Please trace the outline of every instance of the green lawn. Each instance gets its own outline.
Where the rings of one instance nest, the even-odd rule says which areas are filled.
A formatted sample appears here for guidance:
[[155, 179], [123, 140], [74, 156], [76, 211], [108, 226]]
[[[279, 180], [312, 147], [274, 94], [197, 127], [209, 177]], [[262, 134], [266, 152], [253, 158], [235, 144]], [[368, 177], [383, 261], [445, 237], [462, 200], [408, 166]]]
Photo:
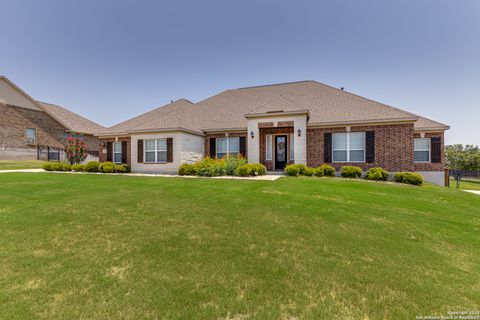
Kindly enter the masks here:
[[273, 182], [264, 181], [136, 177], [43, 173], [37, 174], [7, 173], [0, 176], [0, 319], [369, 319], [413, 319], [418, 315], [446, 315], [448, 311], [480, 309], [480, 196], [452, 189], [429, 186], [422, 187], [316, 178], [283, 178]]
[[[480, 179], [472, 178], [462, 178], [458, 187], [458, 188], [462, 189], [471, 190], [480, 190]], [[457, 188], [456, 180], [452, 177], [450, 177], [450, 187], [453, 188]]]
[[7, 170], [28, 169], [35, 169], [43, 167], [41, 166], [45, 163], [44, 161], [32, 160], [23, 160], [25, 161], [17, 160], [0, 160], [0, 170]]

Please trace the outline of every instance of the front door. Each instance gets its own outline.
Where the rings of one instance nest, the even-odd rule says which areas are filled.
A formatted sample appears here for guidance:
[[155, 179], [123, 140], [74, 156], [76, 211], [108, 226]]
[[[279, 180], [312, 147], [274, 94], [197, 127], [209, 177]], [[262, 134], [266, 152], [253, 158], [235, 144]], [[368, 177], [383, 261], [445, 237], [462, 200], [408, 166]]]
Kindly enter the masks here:
[[285, 135], [278, 135], [276, 136], [275, 137], [275, 170], [283, 170], [287, 163], [287, 136]]

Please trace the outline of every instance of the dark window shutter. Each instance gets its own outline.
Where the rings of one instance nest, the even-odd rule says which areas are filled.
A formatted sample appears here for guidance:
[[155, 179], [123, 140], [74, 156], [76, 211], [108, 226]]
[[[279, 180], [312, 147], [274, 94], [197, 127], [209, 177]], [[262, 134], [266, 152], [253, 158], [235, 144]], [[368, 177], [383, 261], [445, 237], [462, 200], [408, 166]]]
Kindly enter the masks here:
[[434, 163], [440, 163], [441, 161], [441, 138], [439, 137], [432, 137], [431, 140], [431, 162]]
[[374, 163], [375, 161], [375, 131], [367, 131], [366, 134], [366, 162], [369, 163]]
[[331, 163], [332, 161], [332, 133], [324, 133], [324, 162], [327, 163]]
[[137, 163], [143, 163], [143, 140], [137, 140]]
[[167, 162], [173, 162], [173, 138], [167, 138]]
[[113, 158], [113, 143], [111, 142], [107, 142], [107, 161], [110, 161], [111, 162]]
[[122, 163], [127, 163], [127, 141], [122, 141]]
[[244, 157], [246, 154], [246, 141], [245, 137], [239, 137], [239, 150], [240, 154]]
[[210, 138], [210, 157], [215, 158], [216, 156], [216, 138]]

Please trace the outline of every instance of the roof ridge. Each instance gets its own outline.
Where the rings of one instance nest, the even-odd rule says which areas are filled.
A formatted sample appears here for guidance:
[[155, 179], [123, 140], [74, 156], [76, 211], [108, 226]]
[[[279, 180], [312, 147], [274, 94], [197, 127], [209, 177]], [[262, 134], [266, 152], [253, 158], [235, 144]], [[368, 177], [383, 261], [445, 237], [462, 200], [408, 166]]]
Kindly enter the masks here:
[[266, 87], [277, 86], [284, 85], [301, 83], [306, 82], [316, 82], [313, 80], [299, 80], [301, 81], [296, 81], [288, 82], [278, 83], [263, 85], [253, 86], [243, 87], [232, 89], [224, 90], [227, 91], [240, 90], [257, 88]]

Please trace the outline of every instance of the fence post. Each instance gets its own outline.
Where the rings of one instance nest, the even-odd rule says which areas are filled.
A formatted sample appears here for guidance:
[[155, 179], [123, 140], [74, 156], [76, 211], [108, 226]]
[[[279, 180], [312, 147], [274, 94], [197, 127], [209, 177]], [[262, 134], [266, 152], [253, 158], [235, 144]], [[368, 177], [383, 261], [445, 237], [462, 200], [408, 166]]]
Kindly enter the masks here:
[[449, 187], [450, 185], [449, 173], [449, 169], [445, 168], [444, 171], [444, 177], [445, 187]]

